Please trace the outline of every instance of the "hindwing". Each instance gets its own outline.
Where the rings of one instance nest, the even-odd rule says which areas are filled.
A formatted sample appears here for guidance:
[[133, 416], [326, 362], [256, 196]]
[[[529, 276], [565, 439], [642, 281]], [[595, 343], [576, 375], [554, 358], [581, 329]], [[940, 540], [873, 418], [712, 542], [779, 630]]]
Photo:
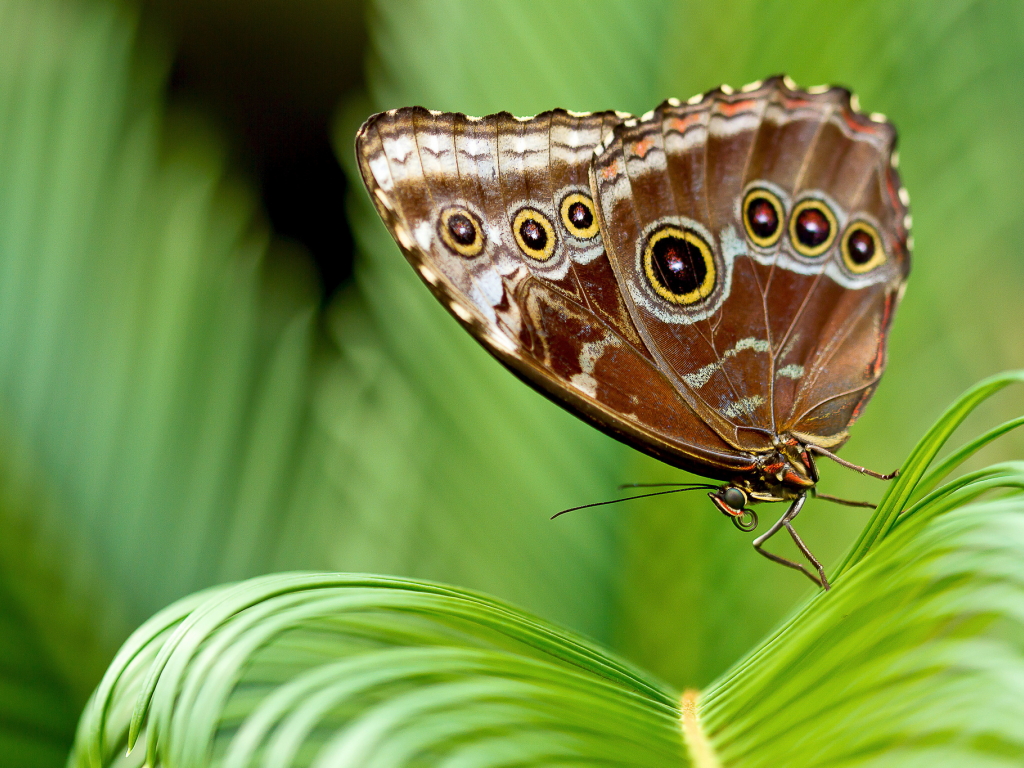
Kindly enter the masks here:
[[830, 449], [839, 446], [876, 386], [884, 367], [888, 330], [909, 270], [909, 217], [893, 159], [895, 131], [883, 118], [857, 114], [845, 89], [831, 88], [812, 93], [797, 90], [778, 77], [737, 93], [719, 88], [684, 104], [670, 100], [642, 118], [622, 121], [600, 147], [591, 174], [608, 253], [637, 331], [661, 369], [693, 409], [729, 444], [742, 452], [761, 453], [770, 450], [775, 436], [788, 434]]

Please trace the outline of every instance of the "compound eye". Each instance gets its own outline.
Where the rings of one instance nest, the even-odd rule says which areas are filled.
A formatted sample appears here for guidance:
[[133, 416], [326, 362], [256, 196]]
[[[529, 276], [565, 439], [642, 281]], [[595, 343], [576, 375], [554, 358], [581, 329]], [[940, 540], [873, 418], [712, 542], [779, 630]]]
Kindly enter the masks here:
[[443, 243], [452, 251], [465, 258], [471, 258], [476, 256], [482, 251], [484, 244], [483, 232], [477, 217], [467, 209], [459, 207], [443, 210], [438, 223], [438, 230]]
[[745, 195], [742, 207], [744, 222], [748, 236], [755, 245], [763, 248], [772, 246], [777, 242], [781, 234], [784, 215], [783, 207], [778, 197], [766, 189], [753, 189]]
[[730, 486], [723, 491], [722, 498], [727, 505], [734, 510], [739, 511], [743, 510], [747, 500], [746, 494], [741, 489]]
[[790, 221], [790, 238], [796, 251], [806, 257], [816, 257], [828, 250], [835, 240], [837, 225], [836, 217], [822, 201], [815, 199], [807, 199], [794, 206]]
[[862, 221], [856, 221], [849, 226], [843, 238], [841, 248], [844, 261], [848, 269], [856, 274], [863, 274], [884, 263], [886, 259], [879, 234], [874, 227]]

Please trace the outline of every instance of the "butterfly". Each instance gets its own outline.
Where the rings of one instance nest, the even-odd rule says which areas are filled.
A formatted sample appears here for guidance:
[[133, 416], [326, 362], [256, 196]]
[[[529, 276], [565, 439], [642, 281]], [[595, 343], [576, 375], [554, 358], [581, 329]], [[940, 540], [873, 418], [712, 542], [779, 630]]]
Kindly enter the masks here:
[[[835, 455], [876, 388], [886, 364], [887, 336], [908, 277], [912, 245], [909, 200], [897, 170], [896, 131], [884, 116], [861, 114], [850, 91], [836, 86], [802, 90], [786, 77], [772, 77], [735, 91], [724, 85], [683, 102], [671, 98], [641, 117], [615, 112], [574, 113], [561, 108], [523, 119], [505, 112], [479, 118], [412, 107], [372, 115], [360, 129], [355, 146], [361, 174], [380, 217], [428, 288], [467, 330], [518, 377], [607, 433], [666, 463], [723, 483], [703, 485], [716, 507], [742, 530], [753, 530], [759, 521], [749, 504], [790, 501], [779, 522], [753, 541], [757, 551], [829, 588], [825, 571], [791, 526], [809, 494], [816, 495], [818, 456], [877, 477], [892, 478], [851, 464]], [[814, 570], [764, 549], [766, 540], [785, 527]]]

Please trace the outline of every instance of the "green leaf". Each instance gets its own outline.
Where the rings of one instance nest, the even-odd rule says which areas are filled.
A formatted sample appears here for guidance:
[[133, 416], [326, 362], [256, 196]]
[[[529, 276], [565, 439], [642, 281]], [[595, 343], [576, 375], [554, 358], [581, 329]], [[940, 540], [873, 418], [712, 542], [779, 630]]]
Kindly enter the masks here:
[[1, 0], [0, 13], [0, 527], [0, 623], [11, 650], [0, 670], [5, 710], [0, 720], [0, 761], [23, 766], [62, 764], [73, 735], [73, 719], [123, 639], [153, 610], [214, 581], [270, 570], [267, 541], [274, 542], [293, 463], [295, 437], [308, 408], [314, 288], [296, 267], [275, 276], [266, 231], [255, 215], [253, 196], [225, 179], [223, 151], [205, 129], [188, 115], [163, 116], [159, 97], [167, 62], [158, 49], [137, 50], [134, 15], [115, 3]]
[[[197, 121], [160, 106], [167, 58], [141, 48], [125, 7], [93, 0], [0, 0], [0, 625], [11, 652], [0, 671], [5, 703], [0, 760], [51, 765], [68, 739], [69, 717], [127, 633], [158, 608], [206, 584], [286, 568], [377, 570], [451, 581], [499, 594], [618, 646], [680, 685], [710, 680], [781, 616], [807, 586], [750, 553], [749, 544], [703, 504], [658, 505], [547, 523], [551, 510], [612, 497], [613, 484], [667, 471], [640, 460], [522, 387], [475, 346], [418, 284], [356, 188], [351, 213], [363, 251], [356, 290], [341, 298], [327, 321], [330, 339], [319, 339], [312, 293], [298, 256], [270, 242], [250, 194], [225, 172], [222, 147]], [[377, 4], [371, 18], [376, 41], [367, 100], [338, 121], [339, 155], [350, 163], [353, 128], [372, 110], [408, 103], [478, 112], [507, 108], [523, 113], [553, 106], [645, 110], [664, 98], [786, 69], [803, 83], [840, 78], [860, 91], [866, 108], [886, 110], [902, 129], [904, 172], [915, 201], [918, 262], [893, 338], [891, 370], [844, 456], [888, 470], [956, 389], [1021, 357], [1019, 176], [1022, 126], [1020, 8], [971, 2], [931, 6], [895, 3], [427, 3]], [[992, 485], [1014, 483], [1014, 468], [1005, 463], [938, 492], [923, 479], [910, 498], [914, 521]], [[854, 514], [811, 510], [801, 516], [801, 531], [827, 562], [838, 557], [862, 521]], [[831, 471], [825, 490], [866, 499], [881, 493], [878, 485]], [[996, 459], [1019, 455], [1020, 439], [1008, 434], [1001, 450]], [[983, 405], [989, 424], [1020, 411]], [[123, 722], [135, 704], [118, 697]], [[901, 534], [901, 523], [877, 547]]]
[[[938, 467], [925, 483], [921, 481], [938, 452], [957, 428], [978, 405], [1008, 385], [1024, 381], [1024, 373], [1015, 371], [998, 375], [977, 384], [953, 404], [918, 444], [901, 469], [901, 477], [887, 489], [870, 522], [851, 552], [838, 569], [839, 575], [858, 562], [875, 543], [885, 538], [899, 522], [914, 512], [917, 508], [907, 509], [907, 504], [912, 497], [918, 497], [932, 488], [944, 476], [957, 467], [979, 447], [1013, 428], [1017, 420], [1005, 424], [987, 433], [955, 453]], [[973, 482], [979, 482], [983, 477], [977, 477]], [[937, 500], [941, 495], [928, 497]]]
[[[956, 478], [888, 523], [901, 509], [890, 500], [910, 498], [947, 437], [969, 412], [1009, 383], [1024, 380], [1022, 371], [984, 381], [961, 397], [921, 440], [866, 532], [880, 532], [854, 548], [829, 592], [817, 592], [763, 642], [703, 693], [675, 691], [590, 642], [481, 594], [431, 583], [346, 574], [280, 574], [217, 589], [169, 609], [133, 635], [82, 716], [73, 766], [106, 766], [138, 736], [145, 739], [148, 765], [452, 766], [605, 764], [627, 766], [742, 766], [1019, 765], [1024, 752], [1024, 461]], [[977, 494], [999, 487], [1002, 497], [978, 503]]]
[[[1018, 567], [1024, 539], [1021, 521], [1024, 462], [1009, 462], [954, 479], [932, 494], [922, 495], [958, 464], [946, 459], [929, 476], [924, 474], [956, 427], [988, 398], [1010, 384], [1024, 381], [1024, 372], [1013, 371], [984, 380], [961, 396], [921, 439], [834, 578], [832, 592], [816, 594], [758, 648], [712, 686], [704, 698], [702, 715], [725, 760], [745, 765], [774, 764], [762, 755], [768, 743], [796, 729], [810, 734], [792, 747], [791, 758], [801, 765], [861, 765], [872, 751], [894, 764], [935, 763], [940, 765], [1013, 764], [1024, 756], [1024, 709], [1020, 697], [1024, 666], [1024, 573]], [[1002, 490], [1005, 499], [971, 505], [977, 497], [991, 490]], [[973, 441], [950, 456], [959, 460], [980, 442]], [[1016, 420], [982, 436], [1008, 431]], [[812, 732], [831, 736], [813, 744]], [[922, 498], [908, 508], [907, 499]]]
[[[205, 764], [213, 754], [228, 765], [246, 765], [262, 756], [287, 764], [308, 759], [313, 740], [324, 759], [341, 764], [372, 764], [369, 759], [399, 760], [455, 742], [491, 744], [480, 755], [494, 749], [519, 756], [525, 747], [535, 760], [608, 759], [622, 764], [653, 765], [681, 759], [672, 694], [627, 664], [608, 655], [589, 642], [483, 595], [441, 585], [380, 577], [337, 574], [282, 574], [219, 589], [201, 602], [169, 609], [137, 632], [115, 663], [88, 709], [80, 729], [80, 760], [102, 766], [124, 748], [128, 723], [114, 717], [125, 697], [139, 698], [134, 721], [147, 714], [147, 762]], [[611, 749], [605, 723], [619, 722], [621, 743]], [[171, 633], [168, 618], [184, 619]], [[99, 742], [101, 732], [115, 736]]]

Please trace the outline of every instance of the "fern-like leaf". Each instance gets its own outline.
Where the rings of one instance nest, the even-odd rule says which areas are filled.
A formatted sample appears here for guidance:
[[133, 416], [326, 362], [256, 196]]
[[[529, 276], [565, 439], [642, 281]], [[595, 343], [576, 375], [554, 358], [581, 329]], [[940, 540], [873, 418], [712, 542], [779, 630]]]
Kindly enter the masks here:
[[[112, 666], [82, 719], [73, 765], [101, 768], [142, 738], [148, 765], [466, 766], [599, 764], [621, 766], [907, 766], [1018, 765], [1024, 754], [1024, 462], [1009, 462], [948, 481], [925, 473], [954, 429], [980, 403], [1010, 383], [1024, 381], [1023, 371], [984, 381], [960, 398], [920, 441], [827, 592], [818, 592], [731, 670], [702, 693], [675, 691], [580, 637], [481, 595], [435, 584], [354, 575], [284, 574], [221, 588], [170, 609], [137, 632]], [[985, 440], [955, 452], [937, 468], [948, 472]], [[996, 491], [995, 500], [977, 501], [980, 495]]]

